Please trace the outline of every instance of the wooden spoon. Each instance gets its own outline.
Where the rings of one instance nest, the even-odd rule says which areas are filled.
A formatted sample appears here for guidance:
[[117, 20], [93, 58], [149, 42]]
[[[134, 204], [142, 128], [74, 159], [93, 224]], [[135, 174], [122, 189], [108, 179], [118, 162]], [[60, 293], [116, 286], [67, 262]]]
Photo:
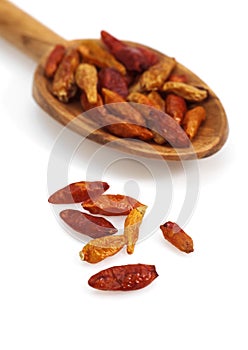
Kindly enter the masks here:
[[[33, 96], [37, 103], [52, 117], [64, 125], [66, 125], [78, 133], [88, 137], [90, 139], [101, 144], [106, 144], [110, 142], [111, 146], [128, 153], [153, 158], [163, 157], [164, 159], [173, 160], [203, 158], [211, 155], [218, 151], [224, 144], [228, 135], [228, 124], [226, 115], [223, 107], [220, 101], [213, 91], [197, 76], [178, 62], [175, 73], [186, 74], [190, 82], [197, 86], [205, 87], [209, 91], [209, 96], [205, 101], [201, 103], [205, 108], [207, 112], [207, 119], [200, 128], [197, 135], [193, 140], [191, 148], [174, 149], [168, 146], [162, 145], [142, 143], [136, 140], [125, 139], [121, 139], [101, 129], [95, 131], [95, 124], [82, 116], [81, 118], [75, 118], [83, 112], [79, 102], [74, 102], [67, 104], [60, 103], [49, 91], [49, 82], [44, 76], [44, 64], [47, 56], [51, 49], [57, 44], [62, 44], [68, 46], [78, 43], [84, 43], [84, 40], [67, 41], [6, 0], [0, 0], [0, 35], [12, 43], [26, 54], [30, 56], [39, 63], [35, 72], [33, 84]], [[93, 41], [99, 42], [99, 40], [93, 39], [89, 39]], [[135, 45], [141, 46], [141, 44], [131, 43]]]

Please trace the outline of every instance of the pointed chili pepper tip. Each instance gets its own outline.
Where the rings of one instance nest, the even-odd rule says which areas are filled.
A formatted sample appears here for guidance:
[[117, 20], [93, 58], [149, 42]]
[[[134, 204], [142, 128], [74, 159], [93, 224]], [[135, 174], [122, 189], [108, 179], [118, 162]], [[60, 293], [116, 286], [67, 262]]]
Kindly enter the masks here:
[[79, 253], [79, 255], [81, 260], [84, 261], [84, 254], [81, 250]]

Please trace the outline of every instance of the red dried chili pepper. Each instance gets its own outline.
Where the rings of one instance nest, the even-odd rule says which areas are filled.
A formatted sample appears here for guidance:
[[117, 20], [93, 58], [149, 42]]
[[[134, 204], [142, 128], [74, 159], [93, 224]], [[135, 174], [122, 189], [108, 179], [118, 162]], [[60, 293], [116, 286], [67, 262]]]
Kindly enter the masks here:
[[76, 203], [80, 203], [91, 198], [93, 199], [105, 192], [110, 186], [105, 182], [97, 181], [82, 181], [80, 182], [76, 182], [68, 185], [52, 194], [49, 198], [48, 201], [53, 204], [63, 204]]
[[73, 229], [78, 232], [86, 235], [92, 238], [97, 238], [114, 234], [118, 231], [109, 221], [104, 218], [90, 215], [77, 210], [71, 209], [67, 209], [60, 212], [60, 216], [66, 223], [68, 225]]
[[66, 50], [66, 48], [62, 45], [56, 45], [49, 55], [46, 62], [45, 67], [45, 74], [48, 78], [52, 78], [54, 75], [57, 69], [65, 54]]
[[138, 264], [128, 264], [130, 265], [114, 266], [101, 271], [94, 275], [88, 280], [88, 284], [92, 287], [96, 289], [102, 290], [117, 291], [128, 291], [137, 290], [145, 287], [149, 285], [154, 279], [158, 277], [158, 273], [157, 273], [154, 265]]
[[166, 224], [159, 226], [162, 231], [164, 238], [180, 250], [186, 253], [189, 253], [194, 251], [193, 246], [193, 242], [192, 238], [185, 233], [176, 223], [170, 221], [165, 223]]
[[101, 31], [101, 38], [104, 43], [115, 57], [119, 61], [124, 64], [127, 69], [133, 71], [141, 72], [158, 62], [158, 56], [152, 51], [146, 48], [142, 47], [135, 47], [127, 44], [121, 41], [114, 37], [110, 34], [105, 31]]
[[167, 113], [175, 120], [180, 124], [181, 124], [185, 114], [187, 111], [187, 107], [185, 99], [182, 97], [171, 93], [167, 95], [165, 101], [166, 109], [166, 113]]
[[128, 88], [127, 83], [124, 77], [120, 72], [113, 68], [102, 68], [98, 74], [98, 77], [99, 89], [106, 88], [117, 93], [124, 98], [126, 98], [129, 92], [128, 93]]
[[111, 194], [103, 195], [98, 197], [94, 200], [89, 199], [82, 204], [83, 208], [93, 214], [99, 214], [109, 216], [113, 216], [128, 215], [132, 209], [142, 206], [144, 205], [132, 197], [118, 194], [117, 195]]

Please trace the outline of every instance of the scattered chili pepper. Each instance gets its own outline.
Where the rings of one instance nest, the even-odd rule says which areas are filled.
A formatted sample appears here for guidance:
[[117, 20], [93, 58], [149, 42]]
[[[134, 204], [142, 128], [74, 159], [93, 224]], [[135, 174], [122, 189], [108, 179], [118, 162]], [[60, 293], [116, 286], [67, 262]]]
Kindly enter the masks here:
[[128, 215], [132, 209], [142, 206], [143, 204], [138, 201], [132, 197], [119, 194], [108, 194], [99, 196], [94, 200], [89, 199], [82, 204], [83, 208], [93, 214], [99, 214], [109, 216], [117, 216]]
[[133, 71], [141, 72], [158, 62], [158, 58], [156, 54], [152, 51], [148, 49], [141, 47], [135, 47], [127, 44], [121, 41], [114, 37], [110, 34], [105, 31], [101, 31], [101, 38], [104, 43], [115, 57], [119, 61], [124, 64], [127, 69]]
[[138, 264], [130, 264], [128, 265], [114, 266], [101, 271], [90, 277], [88, 281], [89, 286], [99, 290], [120, 291], [129, 291], [141, 289], [149, 285], [153, 280], [159, 276], [154, 265]]
[[126, 80], [120, 72], [113, 68], [103, 68], [99, 71], [98, 75], [99, 85], [99, 89], [106, 88], [113, 91], [117, 93], [124, 98], [126, 98], [128, 94], [128, 88]]
[[185, 114], [187, 110], [187, 107], [186, 102], [184, 98], [180, 96], [178, 96], [172, 93], [171, 93], [167, 95], [165, 100], [166, 108], [166, 113], [167, 113], [176, 121], [180, 124], [181, 124]]
[[76, 231], [92, 238], [97, 238], [114, 234], [118, 231], [109, 221], [104, 218], [90, 215], [77, 210], [71, 209], [67, 209], [60, 212], [60, 216], [66, 223], [69, 226]]
[[79, 64], [79, 54], [77, 50], [73, 48], [69, 48], [66, 52], [56, 71], [52, 84], [52, 93], [62, 102], [67, 102], [76, 94], [77, 88], [75, 81], [75, 77], [74, 75], [77, 68]]
[[46, 61], [45, 68], [45, 74], [48, 78], [52, 78], [54, 75], [66, 52], [66, 48], [62, 45], [56, 45], [49, 55]]
[[143, 205], [133, 209], [132, 209], [128, 215], [125, 220], [124, 227], [124, 236], [126, 237], [127, 243], [127, 253], [129, 254], [133, 254], [135, 245], [138, 239], [139, 235], [139, 229], [146, 211], [147, 207], [147, 206]]
[[103, 260], [108, 257], [112, 256], [119, 252], [124, 246], [126, 243], [126, 238], [122, 235], [119, 235], [115, 236], [107, 236], [94, 239], [87, 243], [80, 252], [79, 255], [82, 261], [85, 261], [89, 263], [97, 263]]
[[83, 181], [79, 182], [76, 182], [68, 185], [52, 194], [49, 198], [48, 201], [53, 204], [60, 204], [79, 203], [89, 199], [90, 198], [96, 198], [107, 190], [109, 186], [106, 182], [96, 181]]
[[182, 251], [186, 253], [190, 253], [194, 251], [193, 246], [193, 241], [191, 237], [189, 236], [175, 223], [169, 221], [165, 223], [166, 224], [159, 226], [162, 231], [164, 238], [167, 240], [177, 248]]
[[191, 139], [193, 139], [195, 137], [202, 122], [205, 121], [206, 117], [206, 110], [201, 106], [197, 106], [197, 107], [190, 109], [186, 114], [183, 121], [183, 126], [185, 131], [189, 137]]

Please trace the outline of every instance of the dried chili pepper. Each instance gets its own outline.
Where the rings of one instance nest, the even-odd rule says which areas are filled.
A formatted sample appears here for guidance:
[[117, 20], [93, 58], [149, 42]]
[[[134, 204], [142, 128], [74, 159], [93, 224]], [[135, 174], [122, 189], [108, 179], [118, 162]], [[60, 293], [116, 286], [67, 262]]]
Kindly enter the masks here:
[[97, 263], [103, 260], [108, 257], [112, 256], [116, 254], [123, 248], [126, 243], [126, 238], [122, 235], [119, 235], [115, 236], [107, 236], [94, 239], [87, 243], [79, 253], [79, 255], [82, 261], [85, 261], [89, 263]]
[[89, 286], [99, 290], [120, 291], [129, 291], [141, 289], [147, 286], [159, 276], [154, 265], [140, 264], [130, 264], [128, 265], [114, 266], [101, 271], [90, 277], [88, 281]]
[[92, 64], [100, 68], [110, 67], [114, 68], [119, 71], [122, 75], [126, 75], [126, 68], [119, 62], [114, 58], [114, 56], [107, 51], [97, 43], [93, 41], [87, 40], [89, 41], [84, 41], [84, 44], [82, 44], [77, 48], [81, 55], [82, 55], [83, 59], [84, 62]]
[[127, 96], [127, 100], [131, 102], [134, 102], [140, 104], [144, 104], [153, 107], [155, 107], [154, 103], [150, 100], [148, 96], [142, 93], [138, 92], [132, 92]]
[[195, 137], [202, 122], [205, 121], [206, 117], [206, 112], [205, 108], [201, 106], [197, 106], [189, 110], [186, 114], [183, 121], [183, 127], [190, 139], [193, 139]]
[[165, 111], [165, 102], [163, 98], [161, 96], [157, 91], [152, 91], [147, 95], [150, 101], [152, 101], [153, 105], [158, 109], [162, 111]]
[[[123, 122], [123, 117], [119, 115], [115, 115], [108, 112], [104, 106], [100, 106], [100, 107], [92, 109], [88, 112], [83, 113], [88, 119], [92, 120], [98, 124], [99, 128], [103, 128], [112, 134], [122, 138], [136, 138], [141, 140], [146, 141], [152, 140], [153, 134], [150, 130], [145, 127], [135, 124], [128, 122]], [[124, 110], [126, 111], [129, 109], [124, 107]], [[134, 117], [135, 113], [131, 116]], [[117, 104], [121, 105], [122, 103]], [[111, 107], [113, 107], [113, 103]], [[128, 103], [123, 103], [126, 104]]]
[[165, 223], [166, 224], [159, 226], [162, 231], [164, 238], [167, 240], [177, 248], [182, 251], [186, 253], [190, 253], [194, 251], [193, 246], [193, 241], [191, 237], [189, 236], [175, 223], [169, 221]]
[[56, 45], [49, 55], [46, 61], [44, 71], [45, 69], [45, 74], [48, 78], [52, 78], [54, 75], [66, 52], [66, 48], [62, 45]]
[[177, 74], [173, 73], [175, 74], [171, 74], [168, 79], [168, 81], [176, 82], [180, 82], [187, 83], [188, 81], [188, 79], [186, 75], [184, 74]]
[[103, 104], [102, 98], [100, 94], [97, 94], [97, 101], [95, 103], [91, 103], [89, 102], [87, 97], [84, 91], [83, 90], [80, 96], [80, 102], [83, 109], [85, 111], [89, 110], [96, 107], [102, 106]]
[[190, 146], [190, 141], [186, 133], [176, 121], [171, 117], [167, 114], [158, 110], [152, 109], [147, 117], [147, 122], [150, 129], [154, 132], [158, 134], [166, 140], [172, 147], [179, 148], [184, 148]]
[[101, 31], [101, 38], [104, 43], [115, 57], [119, 61], [124, 64], [127, 69], [133, 71], [141, 72], [147, 69], [151, 66], [158, 62], [158, 57], [153, 51], [143, 47], [135, 47], [127, 44], [121, 41], [114, 37], [110, 34], [105, 31]]
[[187, 110], [187, 107], [185, 99], [183, 97], [176, 95], [172, 93], [169, 93], [166, 97], [165, 101], [166, 107], [166, 113], [167, 113], [175, 120], [180, 124], [181, 124], [185, 114]]
[[81, 63], [77, 68], [75, 75], [76, 84], [84, 91], [86, 95], [89, 102], [89, 103], [93, 104], [97, 102], [97, 89], [98, 79], [96, 67], [92, 65], [87, 63]]
[[82, 181], [80, 182], [76, 182], [68, 185], [52, 194], [48, 199], [49, 203], [56, 204], [60, 204], [79, 203], [89, 199], [90, 198], [94, 199], [106, 191], [110, 187], [106, 182], [96, 181]]
[[60, 212], [60, 217], [64, 220], [66, 224], [79, 233], [84, 234], [92, 238], [97, 238], [114, 234], [118, 231], [109, 221], [104, 218], [90, 215], [77, 210], [71, 209], [67, 209]]
[[113, 91], [117, 93], [124, 98], [126, 98], [128, 94], [128, 88], [126, 80], [120, 72], [113, 68], [102, 68], [99, 73], [98, 75], [99, 83], [99, 88], [102, 89], [102, 88], [106, 88]]
[[162, 91], [167, 92], [171, 92], [176, 94], [186, 99], [186, 100], [198, 102], [202, 101], [207, 98], [208, 94], [208, 92], [204, 89], [200, 89], [196, 87], [182, 82], [174, 81], [168, 81], [166, 82], [165, 82], [162, 88]]
[[135, 124], [125, 123], [114, 123], [111, 125], [106, 126], [106, 129], [112, 134], [121, 138], [132, 138], [139, 139], [143, 141], [148, 141], [152, 140], [154, 136], [153, 132], [146, 128]]
[[147, 91], [160, 89], [165, 81], [169, 76], [171, 72], [176, 65], [176, 60], [173, 58], [167, 57], [165, 57], [162, 59], [156, 64], [152, 66], [143, 73], [140, 78], [140, 85], [141, 89]]
[[105, 194], [107, 195], [102, 195], [93, 200], [90, 199], [82, 203], [83, 208], [93, 214], [99, 214], [109, 216], [128, 215], [132, 209], [142, 206], [143, 204], [133, 198], [129, 196], [118, 194]]
[[54, 77], [52, 84], [52, 93], [62, 102], [67, 102], [76, 94], [77, 88], [75, 80], [74, 74], [79, 64], [79, 54], [77, 50], [73, 48], [68, 49], [63, 58], [63, 59], [59, 65]]
[[126, 237], [127, 245], [127, 253], [129, 254], [133, 254], [135, 245], [138, 239], [139, 235], [139, 229], [146, 211], [147, 207], [147, 206], [143, 205], [133, 209], [132, 209], [128, 215], [125, 220], [124, 227], [124, 236]]
[[126, 122], [131, 122], [135, 123], [139, 126], [145, 126], [145, 120], [141, 113], [138, 112], [137, 109], [133, 108], [131, 104], [127, 102], [124, 98], [117, 93], [108, 89], [104, 88], [102, 90], [102, 94], [103, 96], [106, 109], [111, 113], [119, 117]]

